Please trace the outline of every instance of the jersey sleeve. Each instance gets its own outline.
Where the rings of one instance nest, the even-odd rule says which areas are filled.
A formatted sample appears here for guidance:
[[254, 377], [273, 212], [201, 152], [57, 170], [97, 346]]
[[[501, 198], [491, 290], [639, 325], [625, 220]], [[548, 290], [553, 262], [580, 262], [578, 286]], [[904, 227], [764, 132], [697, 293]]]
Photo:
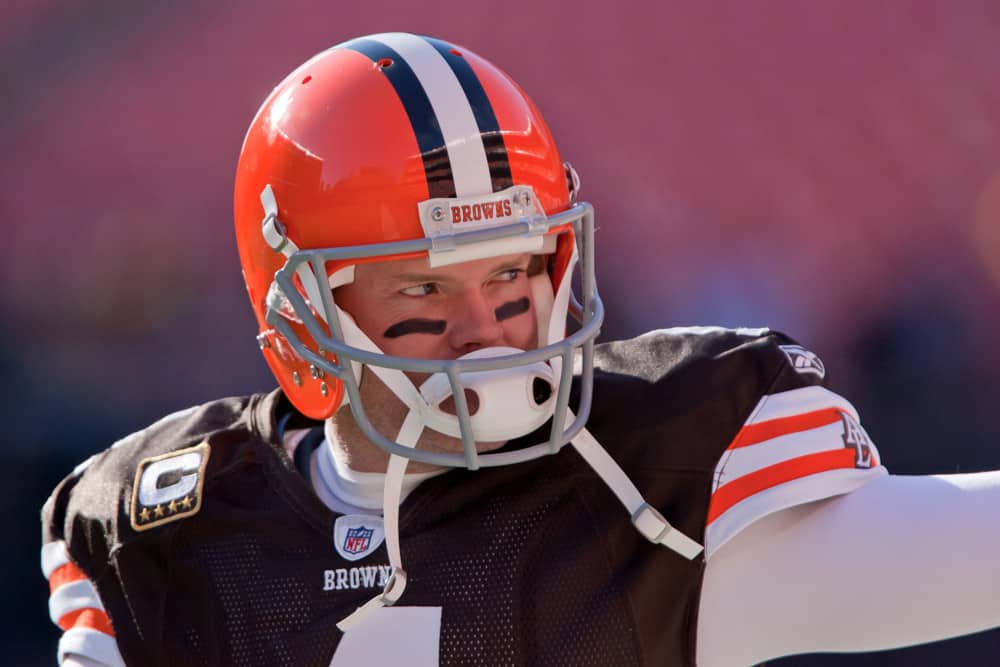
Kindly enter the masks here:
[[825, 368], [816, 355], [797, 344], [778, 345], [781, 352], [781, 369], [768, 391], [761, 397], [718, 461], [713, 478], [705, 536], [705, 553], [708, 558], [741, 530], [760, 518], [789, 507], [848, 493], [887, 472], [875, 446], [863, 428], [857, 411], [846, 399], [824, 386]]
[[61, 665], [68, 655], [79, 656], [106, 667], [119, 667], [125, 665], [118, 649], [112, 624], [94, 585], [79, 567], [71, 561], [64, 540], [54, 540], [43, 545], [41, 557], [42, 571], [49, 583], [50, 590], [49, 607], [50, 619], [64, 631], [58, 646], [58, 661]]
[[124, 438], [80, 464], [59, 483], [45, 503], [41, 513], [42, 534], [41, 567], [50, 587], [49, 616], [63, 632], [58, 649], [60, 663], [70, 656], [92, 664], [111, 666], [144, 662], [148, 643], [142, 632], [155, 624], [159, 608], [169, 591], [164, 554], [175, 519], [190, 515], [182, 503], [158, 504], [159, 518], [146, 522], [152, 526], [166, 525], [165, 531], [146, 531], [142, 516], [135, 511], [136, 499], [147, 491], [139, 486], [145, 471], [153, 469], [148, 486], [157, 498], [195, 478], [198, 484], [204, 482], [207, 454], [198, 455], [194, 472], [184, 474], [170, 462], [185, 461], [185, 453], [196, 449], [209, 433], [222, 432], [241, 416], [244, 399], [225, 399], [168, 415], [150, 426]]

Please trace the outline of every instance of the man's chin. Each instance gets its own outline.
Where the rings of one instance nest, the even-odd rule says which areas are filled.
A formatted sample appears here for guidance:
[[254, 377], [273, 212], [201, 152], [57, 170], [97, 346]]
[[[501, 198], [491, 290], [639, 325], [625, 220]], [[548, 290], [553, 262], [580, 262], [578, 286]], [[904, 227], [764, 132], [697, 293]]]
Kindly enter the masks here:
[[[442, 443], [434, 443], [427, 447], [427, 451], [434, 451], [453, 454], [464, 455], [464, 449], [462, 441], [458, 439], [447, 438], [452, 442]], [[477, 452], [484, 453], [496, 450], [504, 446], [505, 441], [498, 441], [494, 442], [476, 442], [476, 448]]]
[[[433, 431], [428, 430], [420, 439], [417, 445], [417, 449], [430, 452], [453, 454], [464, 457], [464, 449], [462, 440]], [[505, 445], [507, 441], [493, 441], [489, 442], [476, 442], [477, 452], [481, 454], [499, 449]], [[421, 468], [434, 469], [438, 467], [411, 461], [410, 468], [415, 471]]]

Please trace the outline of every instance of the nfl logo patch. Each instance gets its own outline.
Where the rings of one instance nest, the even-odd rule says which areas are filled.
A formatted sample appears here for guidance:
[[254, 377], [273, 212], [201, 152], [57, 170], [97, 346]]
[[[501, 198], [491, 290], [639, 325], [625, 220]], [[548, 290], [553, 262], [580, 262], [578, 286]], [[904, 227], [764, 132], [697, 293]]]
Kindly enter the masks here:
[[355, 561], [368, 556], [380, 547], [385, 537], [382, 517], [375, 515], [344, 515], [337, 518], [334, 524], [333, 537], [334, 546], [338, 554], [347, 561]]
[[346, 553], [357, 554], [366, 551], [369, 547], [371, 538], [375, 530], [362, 526], [348, 529], [344, 540], [343, 549]]

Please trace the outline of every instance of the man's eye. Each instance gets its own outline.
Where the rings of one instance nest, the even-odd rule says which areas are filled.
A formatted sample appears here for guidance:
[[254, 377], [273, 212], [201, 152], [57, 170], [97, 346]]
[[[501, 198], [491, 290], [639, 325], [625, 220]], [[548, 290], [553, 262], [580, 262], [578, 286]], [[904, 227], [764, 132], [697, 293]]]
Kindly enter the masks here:
[[524, 269], [516, 268], [512, 268], [500, 272], [494, 276], [494, 279], [503, 282], [513, 282], [520, 276], [518, 275], [525, 273]]
[[437, 286], [433, 283], [423, 283], [421, 284], [407, 287], [400, 290], [401, 293], [408, 296], [426, 296], [437, 292]]

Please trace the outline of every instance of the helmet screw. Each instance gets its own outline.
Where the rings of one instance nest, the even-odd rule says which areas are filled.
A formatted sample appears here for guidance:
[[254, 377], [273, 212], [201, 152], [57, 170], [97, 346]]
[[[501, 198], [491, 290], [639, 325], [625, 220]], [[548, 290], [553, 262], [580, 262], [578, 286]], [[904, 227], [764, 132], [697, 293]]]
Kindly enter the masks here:
[[313, 364], [310, 364], [310, 374], [313, 379], [318, 379], [324, 375], [323, 371]]
[[293, 371], [292, 377], [294, 382], [297, 386], [302, 386], [302, 380], [300, 375], [297, 371]]
[[440, 222], [444, 220], [445, 216], [443, 208], [440, 206], [434, 206], [431, 211], [431, 216], [434, 222]]
[[262, 333], [257, 336], [257, 341], [260, 349], [262, 350], [271, 347], [270, 342], [266, 334]]
[[325, 397], [328, 396], [329, 392], [328, 386], [326, 382], [321, 382], [320, 387], [321, 394]]

